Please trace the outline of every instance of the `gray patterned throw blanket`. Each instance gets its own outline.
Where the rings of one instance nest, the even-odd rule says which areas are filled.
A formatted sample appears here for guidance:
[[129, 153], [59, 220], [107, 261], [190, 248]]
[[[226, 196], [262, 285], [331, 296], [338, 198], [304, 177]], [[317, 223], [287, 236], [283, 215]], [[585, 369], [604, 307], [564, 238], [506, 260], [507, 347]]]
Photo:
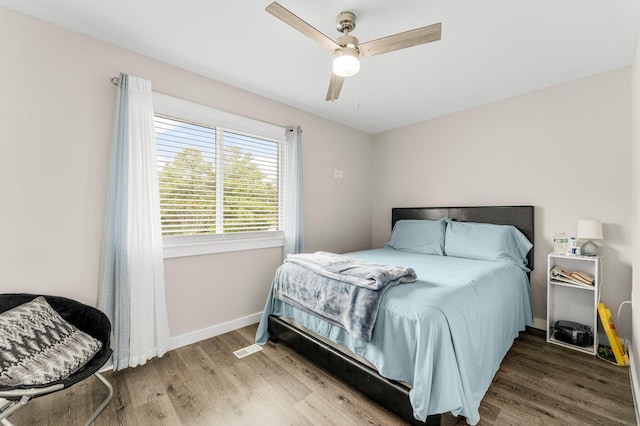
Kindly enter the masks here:
[[386, 289], [393, 285], [412, 282], [416, 280], [415, 270], [407, 267], [374, 264], [328, 252], [318, 252], [314, 253], [289, 255], [276, 272], [274, 280], [274, 295], [278, 298], [305, 310], [313, 312], [344, 328], [352, 335], [362, 340], [369, 341], [377, 315], [381, 297]]

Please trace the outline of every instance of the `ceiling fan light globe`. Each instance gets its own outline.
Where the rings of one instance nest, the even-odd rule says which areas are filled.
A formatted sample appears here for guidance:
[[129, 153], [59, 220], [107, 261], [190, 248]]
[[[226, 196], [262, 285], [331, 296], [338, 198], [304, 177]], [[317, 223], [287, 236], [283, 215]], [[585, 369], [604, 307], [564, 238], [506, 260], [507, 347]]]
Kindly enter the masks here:
[[341, 48], [343, 49], [338, 49], [334, 52], [334, 56], [332, 69], [334, 74], [341, 77], [349, 77], [358, 73], [360, 69], [360, 62], [357, 51], [352, 48]]

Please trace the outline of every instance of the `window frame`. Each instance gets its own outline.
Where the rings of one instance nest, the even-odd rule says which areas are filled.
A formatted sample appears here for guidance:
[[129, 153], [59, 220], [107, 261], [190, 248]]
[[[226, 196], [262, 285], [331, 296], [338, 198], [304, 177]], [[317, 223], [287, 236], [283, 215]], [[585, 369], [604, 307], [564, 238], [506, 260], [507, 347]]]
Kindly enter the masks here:
[[241, 133], [277, 142], [281, 144], [284, 154], [280, 160], [280, 172], [281, 176], [279, 189], [280, 197], [280, 231], [270, 231], [174, 236], [162, 236], [164, 258], [170, 258], [237, 251], [280, 247], [284, 247], [285, 194], [286, 154], [285, 128], [268, 123], [236, 115], [207, 106], [153, 91], [153, 99], [154, 113], [176, 119]]

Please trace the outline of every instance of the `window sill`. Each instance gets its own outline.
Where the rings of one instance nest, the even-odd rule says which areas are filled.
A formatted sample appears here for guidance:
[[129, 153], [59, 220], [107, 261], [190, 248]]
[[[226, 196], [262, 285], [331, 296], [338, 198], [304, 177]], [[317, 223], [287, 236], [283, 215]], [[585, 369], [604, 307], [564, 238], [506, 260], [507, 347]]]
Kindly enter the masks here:
[[163, 258], [169, 258], [184, 257], [228, 252], [280, 247], [284, 247], [284, 236], [282, 232], [275, 232], [267, 236], [258, 236], [255, 234], [248, 234], [241, 237], [224, 235], [218, 235], [209, 237], [205, 240], [187, 237], [176, 237], [163, 239]]

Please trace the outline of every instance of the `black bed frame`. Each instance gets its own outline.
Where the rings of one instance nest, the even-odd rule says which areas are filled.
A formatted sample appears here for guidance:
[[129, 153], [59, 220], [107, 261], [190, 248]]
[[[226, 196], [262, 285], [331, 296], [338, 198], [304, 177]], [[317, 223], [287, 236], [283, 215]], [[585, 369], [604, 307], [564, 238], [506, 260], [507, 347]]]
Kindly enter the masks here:
[[[411, 424], [425, 425], [413, 417], [413, 410], [410, 403], [408, 388], [393, 380], [383, 378], [372, 368], [346, 355], [322, 341], [275, 316], [270, 316], [268, 327], [270, 338], [274, 342], [281, 341], [367, 396], [396, 414]], [[392, 226], [400, 219], [424, 219], [435, 220], [445, 218], [459, 221], [514, 225], [533, 243], [534, 239], [534, 206], [484, 206], [482, 207], [452, 207], [396, 208], [392, 209]], [[426, 425], [452, 425], [458, 421], [449, 413], [428, 416]], [[533, 248], [528, 255], [528, 268], [533, 269]]]

